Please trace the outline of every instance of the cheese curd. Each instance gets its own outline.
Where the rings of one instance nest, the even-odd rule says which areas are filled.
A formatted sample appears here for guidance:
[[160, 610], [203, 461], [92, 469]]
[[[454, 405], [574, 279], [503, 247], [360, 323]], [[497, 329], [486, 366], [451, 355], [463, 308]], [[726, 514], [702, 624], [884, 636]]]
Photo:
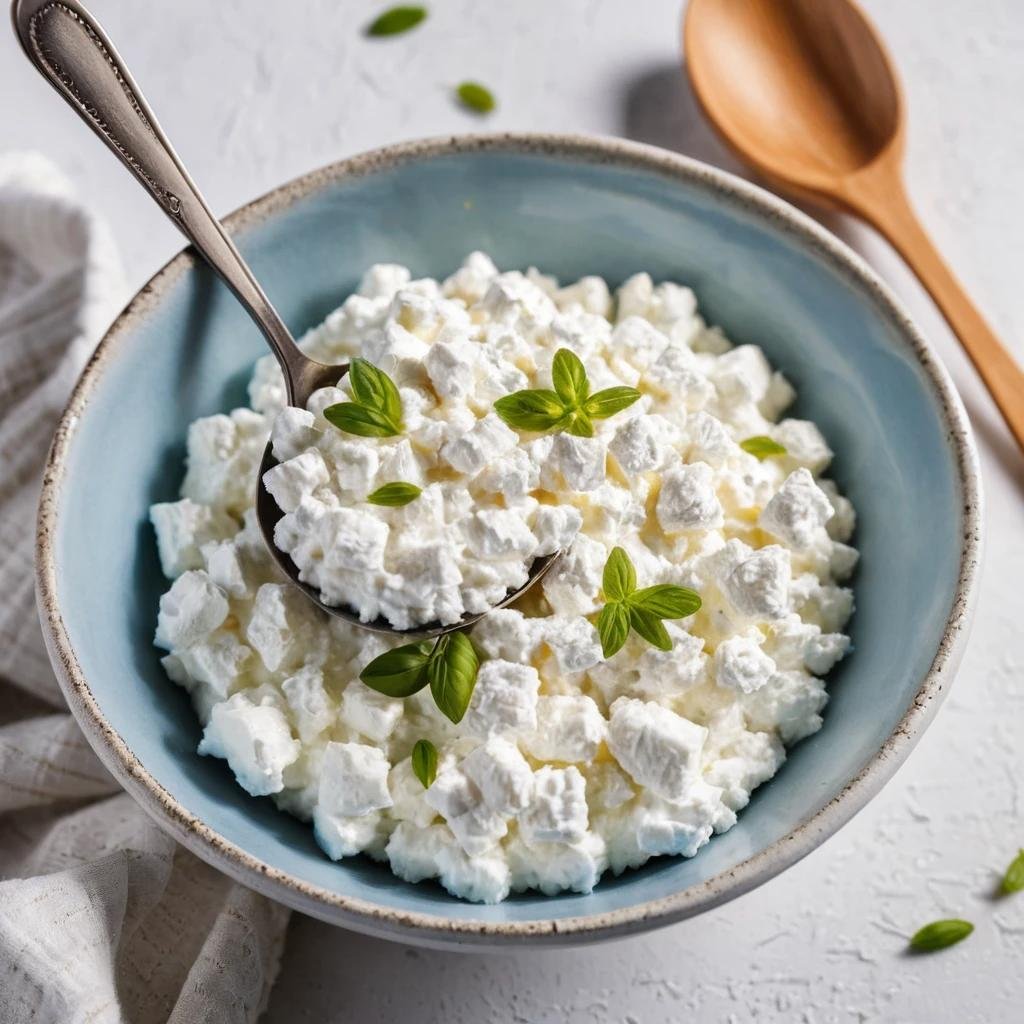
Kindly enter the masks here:
[[[475, 253], [447, 281], [415, 280], [399, 265], [371, 267], [355, 293], [299, 342], [311, 356], [331, 364], [362, 355], [389, 374], [400, 390], [404, 432], [395, 438], [363, 438], [342, 433], [323, 418], [326, 407], [350, 399], [345, 380], [314, 393], [306, 409], [286, 408], [281, 376], [270, 356], [260, 359], [248, 390], [252, 408], [198, 420], [190, 429], [182, 497], [151, 508], [160, 562], [172, 585], [160, 601], [156, 637], [169, 678], [189, 691], [204, 730], [199, 752], [223, 759], [244, 789], [312, 823], [318, 843], [332, 859], [367, 853], [411, 883], [433, 878], [459, 898], [495, 903], [514, 891], [589, 892], [606, 870], [618, 873], [661, 855], [691, 856], [716, 833], [731, 827], [755, 788], [779, 770], [787, 746], [820, 729], [827, 696], [823, 677], [851, 648], [843, 629], [853, 609], [854, 508], [824, 474], [832, 454], [814, 423], [782, 417], [795, 392], [755, 345], [736, 345], [700, 319], [690, 290], [638, 273], [614, 293], [596, 276], [563, 287], [534, 271], [500, 273], [486, 254]], [[425, 690], [403, 701], [380, 695], [358, 679], [366, 664], [401, 641], [322, 614], [283, 578], [262, 543], [253, 509], [257, 466], [268, 437], [278, 462], [265, 481], [283, 513], [275, 539], [328, 600], [350, 603], [362, 617], [407, 626], [489, 608], [522, 582], [533, 557], [564, 551], [544, 580], [513, 607], [492, 611], [472, 629], [482, 660], [470, 706], [458, 726], [443, 716]], [[626, 384], [642, 392], [635, 405], [596, 423], [593, 438], [514, 431], [494, 413], [493, 402], [516, 389], [551, 387], [552, 356], [563, 346], [580, 355], [593, 390]], [[698, 591], [703, 606], [690, 618], [665, 621], [673, 649], [659, 651], [634, 634], [606, 660], [595, 625], [605, 561], [615, 545], [626, 549], [641, 587], [668, 582]], [[395, 480], [415, 483], [422, 493], [403, 508], [367, 503], [371, 491]], [[426, 789], [412, 770], [411, 750], [423, 738], [438, 749], [437, 775]], [[787, 452], [759, 462], [739, 442], [768, 434]]]

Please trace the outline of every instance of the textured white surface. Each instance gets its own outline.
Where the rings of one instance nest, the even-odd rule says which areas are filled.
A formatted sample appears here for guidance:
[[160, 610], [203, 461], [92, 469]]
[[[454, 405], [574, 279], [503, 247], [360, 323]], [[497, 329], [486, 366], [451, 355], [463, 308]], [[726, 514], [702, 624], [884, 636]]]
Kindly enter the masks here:
[[[876, 237], [844, 220], [828, 219], [899, 291], [953, 373], [978, 433], [988, 496], [988, 560], [973, 639], [951, 697], [916, 752], [883, 794], [823, 848], [760, 890], [689, 923], [606, 947], [489, 957], [423, 952], [362, 938], [296, 916], [268, 1021], [623, 1022], [730, 1020], [985, 1022], [1018, 1020], [1024, 991], [1024, 896], [999, 902], [990, 896], [1001, 872], [1024, 839], [1024, 638], [1020, 579], [1024, 576], [1024, 462], [953, 339], [902, 265]], [[733, 170], [738, 167], [710, 134], [679, 74], [679, 0], [520, 0], [514, 4], [434, 0], [432, 20], [406, 38], [370, 43], [358, 31], [380, 4], [331, 0], [190, 0], [158, 5], [119, 0], [93, 0], [92, 7], [125, 54], [167, 130], [217, 210], [228, 210], [298, 172], [395, 139], [479, 128], [573, 130], [623, 135], [674, 148]], [[922, 216], [1001, 335], [1024, 361], [1024, 315], [1019, 280], [1024, 264], [1024, 198], [1018, 185], [1024, 157], [1024, 10], [1018, 0], [865, 0], [902, 68], [911, 117], [907, 176]], [[8, 32], [0, 32], [0, 113], [5, 147], [36, 147], [56, 159], [111, 221], [136, 286], [180, 246], [177, 236], [109, 155], [24, 62]], [[976, 934], [953, 950], [924, 959], [903, 955], [905, 936], [924, 921], [959, 914], [976, 922]], [[465, 76], [490, 83], [501, 106], [484, 124], [450, 104], [449, 88]]]

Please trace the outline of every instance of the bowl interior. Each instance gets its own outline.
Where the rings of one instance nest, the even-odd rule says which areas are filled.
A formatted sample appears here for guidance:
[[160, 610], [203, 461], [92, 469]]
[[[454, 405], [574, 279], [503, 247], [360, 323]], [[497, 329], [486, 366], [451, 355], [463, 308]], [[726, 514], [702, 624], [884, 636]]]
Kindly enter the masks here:
[[693, 286], [708, 321], [721, 324], [734, 341], [758, 343], [800, 391], [794, 414], [817, 421], [837, 454], [832, 474], [858, 507], [861, 559], [852, 632], [856, 650], [832, 676], [824, 730], [796, 747], [778, 777], [757, 792], [736, 826], [689, 860], [663, 858], [618, 878], [606, 878], [592, 895], [518, 896], [497, 907], [455, 901], [435, 884], [408, 885], [364, 857], [333, 864], [315, 845], [310, 827], [239, 790], [225, 764], [194, 753], [201, 732], [186, 695], [166, 679], [151, 643], [159, 594], [165, 589], [146, 512], [150, 502], [175, 499], [182, 476], [185, 430], [192, 419], [243, 404], [250, 366], [266, 349], [239, 306], [205, 268], [186, 268], [118, 332], [69, 446], [54, 538], [58, 603], [81, 668], [103, 713], [151, 775], [189, 812], [248, 853], [304, 882], [385, 907], [477, 922], [535, 921], [609, 912], [665, 897], [727, 871], [785, 836], [835, 798], [874, 756], [907, 710], [937, 651], [957, 586], [962, 532], [961, 486], [934, 388], [893, 321], [867, 286], [852, 280], [783, 221], [696, 173], [680, 178], [624, 159], [607, 161], [512, 148], [423, 155], [350, 177], [325, 174], [310, 191], [244, 223], [237, 241], [285, 319], [297, 333], [320, 319], [354, 288], [365, 266], [378, 261], [401, 261], [417, 275], [446, 276], [471, 249], [484, 249], [505, 269], [535, 265], [568, 281], [590, 272], [616, 283], [638, 270]]

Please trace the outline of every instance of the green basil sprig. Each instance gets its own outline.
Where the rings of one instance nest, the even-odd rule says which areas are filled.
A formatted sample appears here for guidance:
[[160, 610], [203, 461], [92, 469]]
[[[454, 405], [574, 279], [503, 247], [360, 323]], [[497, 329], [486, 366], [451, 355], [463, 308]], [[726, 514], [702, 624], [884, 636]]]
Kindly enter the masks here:
[[390, 8], [380, 14], [366, 29], [366, 34], [370, 36], [390, 36], [406, 32], [417, 25], [427, 17], [427, 10], [423, 6], [402, 5]]
[[917, 951], [926, 952], [941, 950], [961, 941], [973, 932], [974, 926], [969, 922], [959, 919], [946, 919], [935, 921], [919, 929], [909, 940], [910, 947]]
[[411, 757], [412, 771], [425, 789], [430, 787], [436, 778], [438, 759], [438, 753], [433, 743], [425, 739], [420, 739], [414, 746]]
[[419, 497], [422, 492], [421, 488], [411, 483], [399, 481], [395, 481], [384, 485], [367, 495], [366, 501], [372, 504], [389, 507], [403, 507]]
[[434, 642], [423, 640], [395, 648], [373, 659], [360, 674], [360, 679], [370, 688], [388, 696], [399, 698], [411, 696], [429, 684], [435, 704], [453, 723], [458, 724], [465, 714], [472, 696], [479, 667], [479, 658], [469, 639], [463, 632], [440, 635]]
[[363, 358], [354, 358], [350, 366], [348, 375], [353, 401], [340, 403], [327, 407], [323, 413], [325, 419], [342, 431], [360, 436], [371, 437], [386, 437], [399, 435], [403, 430], [401, 400], [397, 386], [387, 374]]
[[745, 439], [740, 442], [740, 448], [762, 461], [767, 457], [787, 455], [787, 450], [785, 446], [766, 435], [757, 435]]
[[560, 430], [577, 436], [592, 437], [594, 432], [593, 420], [607, 418], [631, 405], [640, 398], [640, 392], [633, 387], [617, 386], [590, 394], [590, 386], [583, 363], [571, 350], [562, 348], [556, 352], [552, 365], [553, 389], [535, 389], [519, 391], [503, 397], [494, 403], [495, 410], [504, 422], [514, 428], [533, 431]]
[[461, 104], [476, 113], [481, 114], [489, 113], [494, 110], [496, 103], [493, 95], [489, 89], [477, 82], [465, 81], [457, 87], [456, 94]]
[[599, 615], [596, 625], [601, 641], [604, 657], [609, 658], [623, 647], [631, 629], [656, 648], [666, 651], [671, 650], [673, 645], [662, 620], [688, 617], [701, 608], [701, 598], [694, 590], [670, 584], [660, 584], [638, 590], [635, 569], [625, 550], [617, 546], [611, 552], [604, 568], [602, 584], [606, 602]]

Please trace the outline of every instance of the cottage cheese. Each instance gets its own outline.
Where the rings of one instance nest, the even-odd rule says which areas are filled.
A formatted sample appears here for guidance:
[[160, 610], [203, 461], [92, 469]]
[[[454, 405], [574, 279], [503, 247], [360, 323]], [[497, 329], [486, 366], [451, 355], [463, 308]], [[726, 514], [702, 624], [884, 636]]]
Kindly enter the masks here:
[[[778, 771], [789, 745], [819, 729], [827, 697], [823, 677], [850, 649], [843, 629], [854, 605], [845, 583], [856, 565], [854, 508], [824, 476], [832, 454], [814, 423], [781, 417], [795, 393], [755, 345], [736, 346], [701, 321], [689, 289], [637, 274], [612, 295], [602, 279], [590, 277], [564, 287], [537, 273], [499, 273], [488, 257], [476, 252], [447, 281], [413, 280], [405, 267], [371, 267], [354, 295], [300, 341], [310, 355], [333, 364], [361, 354], [389, 373], [400, 389], [405, 430], [399, 438], [366, 439], [343, 434], [324, 420], [324, 408], [349, 399], [345, 380], [315, 393], [305, 410], [285, 407], [283, 384], [271, 356], [259, 361], [249, 389], [252, 408], [198, 420], [190, 429], [183, 497], [151, 508], [161, 565], [172, 584], [160, 603], [156, 634], [168, 676], [189, 691], [204, 729], [199, 752], [224, 759], [244, 789], [312, 822], [318, 843], [334, 859], [367, 852], [410, 883], [431, 878], [464, 899], [494, 902], [520, 890], [589, 892], [605, 871], [620, 872], [660, 855], [692, 856], [713, 834], [730, 828], [755, 788]], [[426, 690], [404, 701], [381, 696], [358, 680], [360, 670], [397, 641], [324, 615], [283, 579], [261, 541], [253, 509], [256, 466], [268, 437], [278, 462], [265, 483], [284, 513], [276, 539], [329, 600], [350, 602], [367, 621], [381, 615], [402, 627], [488, 608], [521, 583], [534, 556], [565, 551], [541, 584], [514, 607], [492, 611], [472, 631], [483, 658], [469, 710], [456, 727], [438, 711]], [[596, 424], [594, 438], [515, 432], [493, 413], [493, 401], [516, 389], [550, 386], [551, 357], [563, 346], [582, 357], [593, 389], [628, 384], [643, 394], [631, 408]], [[596, 629], [604, 564], [616, 544], [628, 551], [641, 586], [667, 582], [697, 589], [704, 601], [697, 615], [665, 623], [674, 649], [663, 653], [633, 635], [613, 658], [604, 659]], [[372, 490], [396, 479], [418, 484], [423, 493], [404, 508], [382, 508], [364, 501]], [[437, 777], [426, 789], [412, 771], [411, 749], [426, 738], [439, 750]], [[786, 446], [787, 455], [757, 461], [738, 442], [765, 433]]]

